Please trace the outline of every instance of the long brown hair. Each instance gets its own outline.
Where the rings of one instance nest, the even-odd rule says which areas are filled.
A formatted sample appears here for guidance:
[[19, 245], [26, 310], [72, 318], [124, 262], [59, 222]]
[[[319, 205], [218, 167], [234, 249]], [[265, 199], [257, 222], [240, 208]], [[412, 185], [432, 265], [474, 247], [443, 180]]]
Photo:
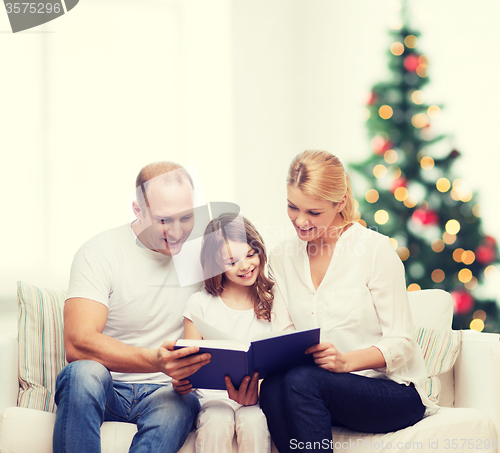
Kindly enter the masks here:
[[317, 199], [324, 200], [337, 204], [346, 196], [346, 204], [340, 213], [344, 221], [344, 225], [354, 222], [355, 202], [352, 191], [350, 179], [338, 157], [326, 151], [312, 150], [306, 150], [293, 159], [290, 166], [287, 179], [287, 185], [298, 188], [306, 195]]
[[235, 220], [239, 216], [234, 213], [224, 213], [209, 223], [205, 230], [201, 252], [201, 263], [204, 275], [204, 282], [206, 291], [214, 296], [220, 296], [224, 289], [224, 284], [227, 279], [224, 273], [224, 267], [221, 256], [221, 248], [227, 245], [228, 240], [236, 242], [245, 242], [259, 255], [260, 261], [259, 270], [256, 281], [251, 288], [255, 316], [259, 319], [270, 321], [272, 305], [274, 296], [271, 290], [274, 285], [273, 281], [265, 275], [265, 267], [267, 260], [263, 239], [251, 222], [244, 217], [239, 217], [243, 221]]

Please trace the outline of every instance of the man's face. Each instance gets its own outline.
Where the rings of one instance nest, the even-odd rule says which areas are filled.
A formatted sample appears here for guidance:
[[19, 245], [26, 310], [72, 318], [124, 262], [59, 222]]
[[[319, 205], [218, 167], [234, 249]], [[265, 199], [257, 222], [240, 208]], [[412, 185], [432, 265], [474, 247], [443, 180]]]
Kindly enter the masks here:
[[150, 207], [141, 207], [140, 212], [136, 212], [138, 222], [137, 229], [141, 232], [137, 235], [145, 246], [164, 255], [169, 256], [178, 254], [193, 229], [194, 223], [193, 198], [192, 188], [188, 181], [179, 184], [175, 182], [167, 185], [162, 180], [152, 180], [147, 183], [147, 195]]

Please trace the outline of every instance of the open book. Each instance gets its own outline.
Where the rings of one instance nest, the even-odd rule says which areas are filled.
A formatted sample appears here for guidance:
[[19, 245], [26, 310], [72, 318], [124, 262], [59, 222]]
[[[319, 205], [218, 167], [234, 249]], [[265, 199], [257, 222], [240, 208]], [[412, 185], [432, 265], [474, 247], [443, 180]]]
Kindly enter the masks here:
[[190, 346], [200, 346], [200, 353], [211, 353], [211, 361], [187, 378], [194, 388], [226, 390], [224, 376], [229, 375], [234, 386], [238, 388], [245, 376], [252, 376], [254, 372], [259, 372], [259, 379], [265, 378], [270, 373], [285, 371], [299, 365], [314, 364], [313, 356], [305, 354], [305, 350], [319, 342], [320, 334], [320, 328], [302, 331], [271, 332], [257, 336], [250, 342], [244, 342], [235, 340], [204, 322], [199, 318], [193, 315], [193, 322], [202, 336], [210, 339], [197, 340], [181, 339], [177, 341], [175, 348]]

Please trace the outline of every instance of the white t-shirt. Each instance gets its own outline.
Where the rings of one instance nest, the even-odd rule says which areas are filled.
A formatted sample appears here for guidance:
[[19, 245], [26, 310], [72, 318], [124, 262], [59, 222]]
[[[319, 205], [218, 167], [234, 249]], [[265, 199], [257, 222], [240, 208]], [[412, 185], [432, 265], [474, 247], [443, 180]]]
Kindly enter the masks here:
[[[229, 307], [224, 303], [220, 297], [210, 295], [205, 289], [192, 295], [188, 302], [183, 316], [192, 321], [192, 315], [196, 315], [212, 326], [235, 339], [242, 341], [250, 341], [259, 334], [271, 331], [271, 322], [261, 319], [257, 319], [253, 309], [247, 310], [236, 310]], [[212, 399], [223, 399], [236, 410], [240, 405], [227, 397], [227, 392], [224, 390], [196, 390], [202, 405]]]
[[362, 226], [355, 222], [338, 240], [326, 274], [316, 290], [313, 285], [306, 243], [295, 236], [274, 247], [270, 256], [270, 266], [278, 287], [287, 306], [291, 318], [297, 330], [321, 327], [321, 341], [331, 342], [340, 353], [375, 346], [382, 352], [387, 365], [385, 369], [360, 371], [355, 374], [377, 378], [390, 379], [401, 384], [414, 384], [424, 404], [433, 411], [436, 406], [427, 397], [425, 390], [426, 371], [422, 356], [418, 352], [419, 347], [414, 340], [414, 329], [408, 301], [403, 264], [390, 243], [389, 238]]
[[[188, 298], [199, 288], [200, 284], [184, 287], [180, 287], [172, 258], [146, 248], [136, 237], [130, 225], [126, 225], [103, 232], [88, 241], [78, 250], [73, 261], [67, 298], [85, 298], [104, 304], [108, 309], [108, 316], [103, 333], [131, 346], [150, 348], [157, 348], [166, 340], [176, 340], [183, 335], [183, 314]], [[166, 383], [172, 379], [163, 373], [124, 373], [112, 372], [113, 380], [125, 382], [152, 383]]]

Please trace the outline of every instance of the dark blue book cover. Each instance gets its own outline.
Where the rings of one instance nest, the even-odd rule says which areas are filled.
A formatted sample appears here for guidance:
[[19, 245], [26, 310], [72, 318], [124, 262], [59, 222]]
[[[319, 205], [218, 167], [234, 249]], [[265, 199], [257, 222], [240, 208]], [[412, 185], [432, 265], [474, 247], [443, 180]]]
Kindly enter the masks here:
[[314, 363], [313, 356], [304, 354], [306, 349], [318, 343], [320, 338], [320, 328], [310, 330], [273, 333], [273, 337], [252, 341], [245, 351], [245, 343], [234, 341], [235, 349], [230, 347], [231, 342], [226, 340], [179, 340], [176, 349], [190, 345], [196, 345], [200, 347], [199, 353], [211, 353], [211, 362], [204, 366], [188, 378], [193, 388], [226, 390], [224, 376], [229, 375], [234, 386], [238, 388], [245, 376], [252, 376], [254, 371], [258, 371], [260, 380], [272, 373], [285, 371], [294, 367]]

